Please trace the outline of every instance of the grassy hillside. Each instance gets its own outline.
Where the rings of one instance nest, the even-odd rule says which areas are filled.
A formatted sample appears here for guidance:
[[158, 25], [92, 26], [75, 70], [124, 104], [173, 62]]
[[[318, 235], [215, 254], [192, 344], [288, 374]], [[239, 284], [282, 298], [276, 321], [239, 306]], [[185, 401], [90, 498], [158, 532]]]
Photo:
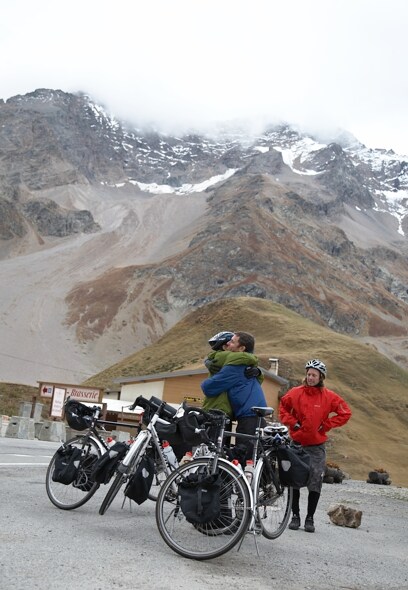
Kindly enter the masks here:
[[345, 427], [330, 432], [329, 459], [337, 463], [354, 478], [366, 480], [369, 470], [377, 468], [387, 468], [395, 485], [408, 485], [408, 373], [377, 352], [373, 347], [361, 344], [351, 338], [317, 325], [280, 305], [267, 300], [252, 298], [239, 298], [220, 301], [194, 311], [163, 336], [159, 341], [105, 370], [87, 381], [87, 385], [102, 387], [111, 387], [113, 378], [149, 374], [200, 366], [209, 349], [207, 341], [210, 336], [223, 329], [249, 331], [256, 337], [256, 352], [263, 367], [269, 367], [268, 358], [275, 357], [280, 358], [280, 375], [295, 381], [304, 377], [304, 364], [309, 358], [320, 357], [328, 366], [327, 386], [342, 395], [349, 402], [354, 415]]
[[20, 404], [23, 402], [32, 402], [32, 398], [38, 394], [38, 387], [29, 386], [18, 384], [4, 383], [0, 383], [0, 414], [11, 416], [19, 415]]

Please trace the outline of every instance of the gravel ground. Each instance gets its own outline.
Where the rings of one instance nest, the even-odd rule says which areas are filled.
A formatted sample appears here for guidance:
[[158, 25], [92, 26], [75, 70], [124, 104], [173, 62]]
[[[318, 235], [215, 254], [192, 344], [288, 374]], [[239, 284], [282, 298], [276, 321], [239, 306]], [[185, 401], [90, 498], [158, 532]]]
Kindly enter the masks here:
[[[56, 445], [49, 443], [18, 441], [0, 438], [0, 471], [2, 500], [0, 507], [0, 587], [18, 590], [52, 588], [56, 590], [133, 590], [138, 587], [149, 590], [185, 590], [215, 588], [233, 588], [237, 590], [270, 590], [277, 588], [284, 590], [408, 590], [407, 544], [408, 534], [408, 489], [391, 486], [379, 486], [360, 481], [344, 480], [342, 484], [325, 484], [315, 517], [316, 533], [310, 534], [301, 529], [295, 532], [288, 529], [275, 541], [247, 534], [238, 552], [236, 548], [216, 559], [202, 562], [181, 558], [165, 545], [158, 532], [155, 521], [155, 504], [149, 501], [139, 506], [120, 508], [123, 497], [117, 497], [105, 517], [98, 516], [98, 509], [107, 489], [102, 487], [88, 503], [79, 509], [67, 512], [56, 509], [46, 495], [44, 482], [46, 468]], [[337, 526], [330, 522], [327, 511], [332, 503], [344, 503], [362, 511], [362, 525], [356, 529]], [[306, 490], [301, 490], [302, 525], [305, 516]]]
[[[313, 534], [305, 533], [303, 529], [296, 531], [287, 530], [273, 547], [272, 571], [279, 571], [285, 562], [288, 567], [285, 579], [286, 587], [306, 588], [323, 590], [331, 588], [348, 589], [396, 589], [400, 590], [408, 588], [407, 544], [408, 498], [408, 489], [391, 486], [379, 486], [360, 481], [347, 480], [340, 484], [324, 484], [321, 497], [315, 517], [316, 532]], [[330, 520], [327, 513], [329, 506], [335, 503], [342, 503], [362, 511], [362, 522], [360, 527], [356, 529], [336, 526]], [[301, 490], [301, 507], [302, 525], [305, 516], [307, 491]]]

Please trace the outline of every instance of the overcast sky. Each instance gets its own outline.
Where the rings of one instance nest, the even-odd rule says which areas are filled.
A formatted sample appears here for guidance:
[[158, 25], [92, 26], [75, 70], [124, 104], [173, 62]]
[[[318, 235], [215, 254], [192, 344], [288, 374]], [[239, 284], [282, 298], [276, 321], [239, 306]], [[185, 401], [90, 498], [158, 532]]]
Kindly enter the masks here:
[[313, 130], [345, 128], [370, 147], [390, 148], [408, 156], [408, 0], [398, 0], [69, 0], [1, 0], [0, 53], [1, 57], [0, 98], [4, 99], [40, 88], [60, 89], [69, 92], [84, 91], [119, 118], [137, 124], [154, 123], [164, 131], [203, 130], [215, 121], [246, 121], [255, 126], [270, 122], [287, 121]]

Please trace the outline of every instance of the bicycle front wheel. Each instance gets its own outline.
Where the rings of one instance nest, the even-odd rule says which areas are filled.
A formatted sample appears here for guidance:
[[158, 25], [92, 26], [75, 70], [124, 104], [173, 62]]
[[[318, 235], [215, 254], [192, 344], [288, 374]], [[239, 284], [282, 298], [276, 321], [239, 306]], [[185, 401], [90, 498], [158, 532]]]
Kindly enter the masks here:
[[210, 474], [211, 470], [212, 458], [199, 458], [181, 466], [172, 473], [162, 485], [156, 504], [156, 522], [161, 536], [168, 546], [177, 553], [187, 558], [199, 560], [205, 560], [217, 557], [224, 554], [235, 546], [247, 531], [251, 516], [251, 507], [250, 493], [242, 475], [238, 474], [234, 468], [227, 461], [219, 460], [218, 465], [218, 470], [220, 478], [220, 512], [214, 520], [198, 524], [189, 522], [182, 511], [180, 501], [180, 483], [186, 480], [188, 475], [197, 474], [204, 477]]
[[77, 448], [81, 451], [81, 456], [77, 474], [74, 480], [71, 484], [64, 484], [53, 481], [53, 477], [58, 456], [58, 450], [53, 456], [48, 467], [46, 475], [46, 488], [47, 494], [52, 503], [58, 508], [65, 510], [69, 510], [77, 508], [85, 504], [95, 493], [99, 487], [99, 483], [94, 482], [90, 476], [96, 461], [101, 455], [101, 451], [97, 443], [91, 437], [78, 435], [63, 444], [64, 448], [69, 446]]
[[291, 514], [292, 496], [292, 487], [280, 487], [279, 478], [279, 473], [277, 463], [277, 458], [271, 454], [264, 458], [256, 481], [254, 487], [257, 521], [261, 528], [263, 536], [269, 539], [276, 539], [283, 533], [287, 526]]
[[148, 442], [149, 433], [145, 430], [140, 432], [123, 461], [118, 465], [115, 477], [100, 507], [99, 512], [100, 515], [104, 515], [123, 485], [128, 482], [131, 476], [135, 473], [138, 466], [141, 461], [146, 449]]
[[103, 516], [110, 506], [120, 490], [123, 484], [128, 480], [128, 476], [121, 473], [117, 473], [99, 509], [99, 514]]
[[161, 488], [164, 482], [170, 474], [174, 468], [170, 468], [163, 457], [155, 447], [149, 450], [149, 454], [154, 462], [154, 474], [152, 483], [148, 494], [148, 498], [153, 501], [156, 502]]

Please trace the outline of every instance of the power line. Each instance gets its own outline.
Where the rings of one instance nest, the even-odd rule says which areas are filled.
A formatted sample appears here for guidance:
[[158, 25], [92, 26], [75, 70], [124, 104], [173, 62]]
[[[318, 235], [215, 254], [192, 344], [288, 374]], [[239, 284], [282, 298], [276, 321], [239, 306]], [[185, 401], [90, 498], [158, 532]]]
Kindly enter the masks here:
[[23, 358], [6, 353], [0, 352], [0, 355], [5, 357], [12, 358], [16, 360], [25, 362], [33, 364], [56, 369], [66, 371], [71, 373], [79, 373], [89, 377], [89, 373], [87, 373], [83, 372], [85, 371], [68, 369], [50, 364]]

